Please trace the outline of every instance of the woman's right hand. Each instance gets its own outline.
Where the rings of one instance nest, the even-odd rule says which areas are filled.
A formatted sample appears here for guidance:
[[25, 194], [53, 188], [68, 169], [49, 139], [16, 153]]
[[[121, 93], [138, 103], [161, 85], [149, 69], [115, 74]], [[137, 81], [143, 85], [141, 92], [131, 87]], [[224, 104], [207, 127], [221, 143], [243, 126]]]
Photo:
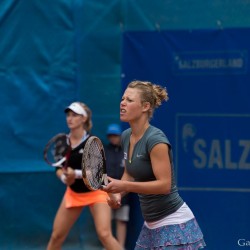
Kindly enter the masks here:
[[74, 169], [70, 168], [72, 167], [67, 167], [67, 169], [64, 173], [65, 177], [65, 179], [64, 183], [69, 186], [73, 184], [75, 181], [75, 174]]

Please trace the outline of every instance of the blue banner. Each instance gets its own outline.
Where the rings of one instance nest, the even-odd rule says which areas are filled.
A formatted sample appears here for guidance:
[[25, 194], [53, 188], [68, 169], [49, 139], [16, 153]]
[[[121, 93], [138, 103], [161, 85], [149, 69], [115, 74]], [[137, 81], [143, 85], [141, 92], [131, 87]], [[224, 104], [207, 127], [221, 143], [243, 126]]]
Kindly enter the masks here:
[[170, 97], [169, 101], [156, 110], [151, 123], [162, 129], [166, 134], [170, 141], [174, 150], [174, 162], [176, 170], [176, 178], [181, 195], [193, 211], [203, 231], [208, 250], [226, 249], [233, 250], [241, 248], [240, 243], [249, 240], [249, 232], [248, 228], [250, 203], [249, 199], [250, 185], [250, 97], [250, 70], [249, 66], [250, 52], [250, 28], [240, 29], [200, 30], [187, 31], [187, 30], [126, 32], [123, 37], [122, 68], [122, 86], [124, 90], [128, 83], [134, 79], [143, 80], [148, 80], [166, 87]]
[[[152, 123], [164, 130], [175, 148], [175, 161], [179, 186], [184, 188], [233, 189], [238, 189], [250, 190], [250, 135], [249, 131], [250, 119], [250, 100], [248, 96], [250, 92], [250, 85], [249, 54], [250, 42], [249, 29], [230, 29], [226, 30], [169, 31], [152, 32], [128, 32], [124, 34], [123, 51], [123, 69], [122, 76], [123, 88], [125, 88], [128, 82], [134, 79], [149, 80], [157, 84], [166, 86], [170, 97], [169, 102], [165, 104], [156, 112]], [[192, 179], [186, 177], [191, 174]]]

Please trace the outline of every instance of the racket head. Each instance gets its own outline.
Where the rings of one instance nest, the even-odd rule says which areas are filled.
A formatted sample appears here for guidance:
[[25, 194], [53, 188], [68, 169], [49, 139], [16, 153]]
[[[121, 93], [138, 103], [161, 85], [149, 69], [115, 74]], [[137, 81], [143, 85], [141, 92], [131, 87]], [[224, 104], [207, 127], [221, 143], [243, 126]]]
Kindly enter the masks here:
[[65, 166], [67, 159], [67, 155], [69, 151], [71, 148], [70, 141], [68, 135], [63, 133], [60, 133], [51, 138], [46, 145], [44, 149], [43, 156], [46, 163], [53, 167], [61, 167]]
[[88, 189], [92, 190], [96, 190], [100, 189], [103, 184], [104, 182], [105, 184], [107, 179], [106, 166], [106, 161], [104, 149], [103, 145], [101, 141], [98, 137], [94, 136], [90, 136], [87, 141], [84, 148], [82, 158], [82, 172], [83, 180]]

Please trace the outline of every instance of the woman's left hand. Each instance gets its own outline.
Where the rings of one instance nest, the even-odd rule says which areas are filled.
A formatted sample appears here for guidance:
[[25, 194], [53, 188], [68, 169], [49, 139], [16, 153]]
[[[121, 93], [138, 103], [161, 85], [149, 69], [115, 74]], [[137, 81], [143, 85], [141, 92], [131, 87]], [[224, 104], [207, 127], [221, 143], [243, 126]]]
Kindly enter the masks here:
[[68, 167], [66, 173], [65, 172], [66, 176], [66, 183], [68, 186], [72, 185], [75, 181], [75, 174], [74, 169], [73, 169], [70, 167]]

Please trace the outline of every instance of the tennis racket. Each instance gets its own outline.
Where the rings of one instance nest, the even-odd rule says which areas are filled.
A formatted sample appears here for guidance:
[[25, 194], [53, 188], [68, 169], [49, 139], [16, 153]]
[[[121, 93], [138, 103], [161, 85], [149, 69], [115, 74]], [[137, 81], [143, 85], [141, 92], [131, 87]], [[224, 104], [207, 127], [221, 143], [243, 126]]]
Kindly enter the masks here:
[[67, 163], [71, 152], [71, 145], [70, 140], [68, 135], [61, 133], [60, 133], [51, 138], [46, 145], [44, 149], [44, 159], [50, 166], [55, 167], [62, 167], [65, 171], [67, 167]]
[[84, 150], [83, 148], [82, 163], [82, 172], [83, 180], [88, 189], [92, 190], [96, 190], [100, 189], [102, 185], [107, 185], [108, 183], [106, 167], [106, 161], [104, 149], [103, 145], [101, 141], [98, 137], [94, 136], [90, 136], [85, 145]]

